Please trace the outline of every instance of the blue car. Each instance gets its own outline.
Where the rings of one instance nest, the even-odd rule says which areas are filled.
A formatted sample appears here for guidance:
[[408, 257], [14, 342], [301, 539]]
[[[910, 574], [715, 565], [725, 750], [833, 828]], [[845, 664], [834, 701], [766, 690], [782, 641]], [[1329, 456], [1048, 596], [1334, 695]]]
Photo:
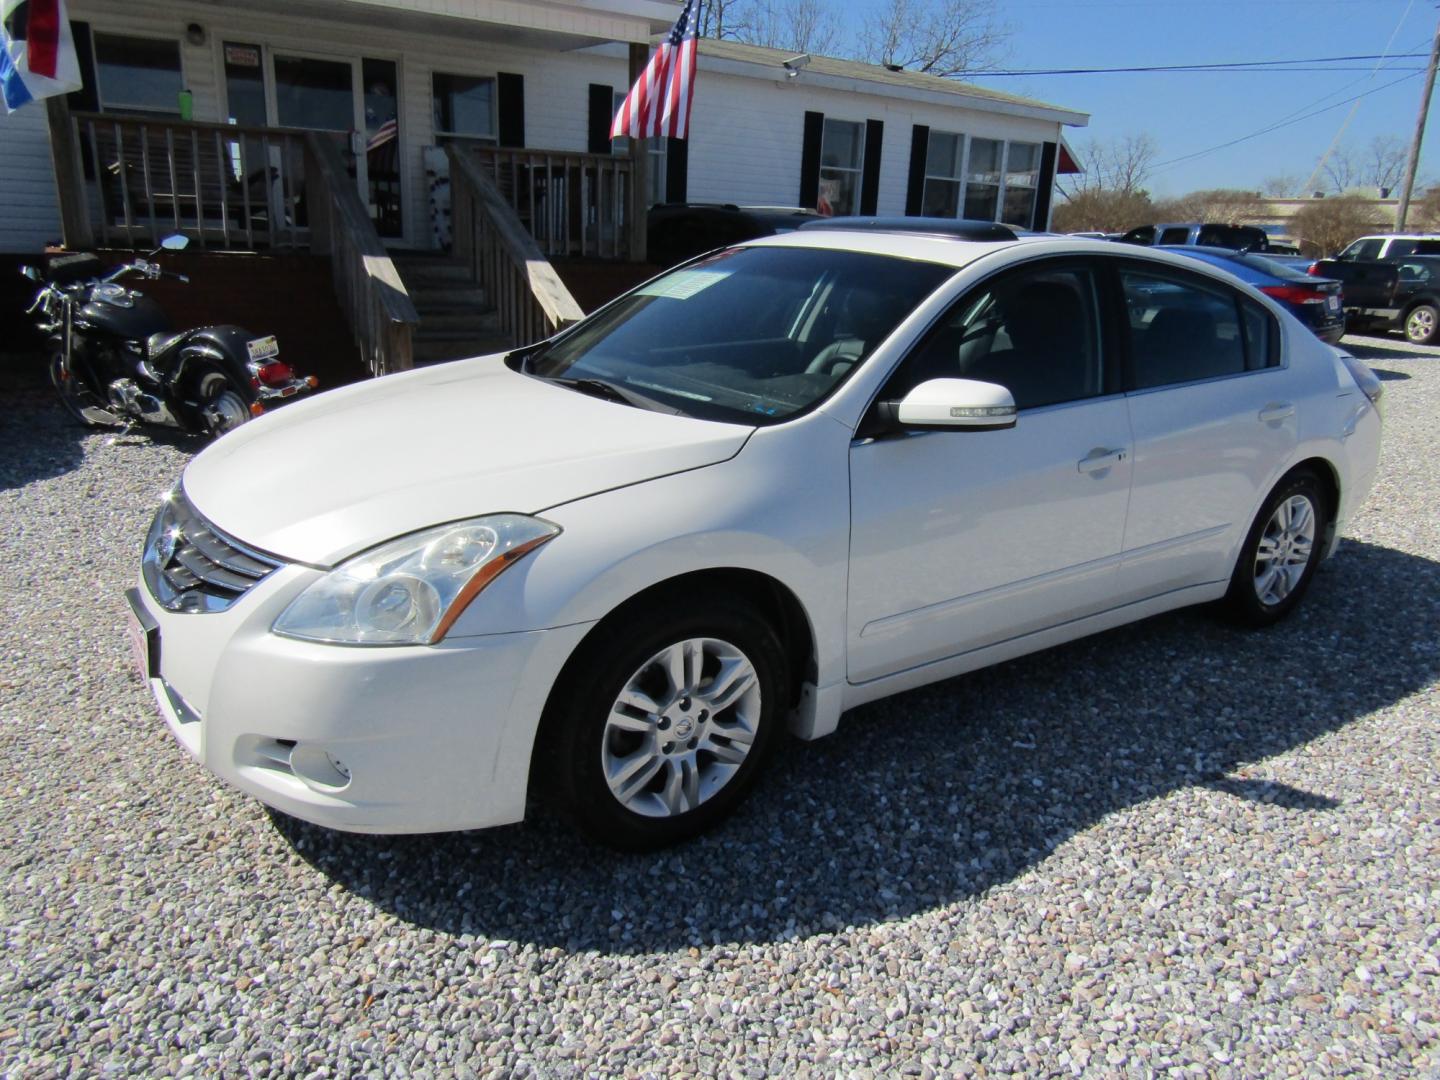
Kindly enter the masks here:
[[1345, 319], [1340, 282], [1333, 279], [1314, 277], [1263, 255], [1246, 253], [1217, 247], [1162, 245], [1161, 249], [1194, 258], [1225, 270], [1280, 302], [1319, 338], [1329, 344], [1337, 344], [1345, 332]]

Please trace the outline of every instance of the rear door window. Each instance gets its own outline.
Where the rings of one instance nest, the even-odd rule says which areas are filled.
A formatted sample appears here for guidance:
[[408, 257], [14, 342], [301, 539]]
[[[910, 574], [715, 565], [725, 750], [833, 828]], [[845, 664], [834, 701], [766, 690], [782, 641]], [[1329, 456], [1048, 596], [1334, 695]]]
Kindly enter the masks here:
[[1371, 238], [1354, 242], [1342, 252], [1338, 258], [1343, 261], [1366, 261], [1378, 259], [1384, 242], [1382, 238]]
[[1138, 390], [1244, 373], [1249, 368], [1237, 294], [1219, 285], [1169, 271], [1123, 270], [1120, 275], [1127, 310], [1131, 361], [1127, 389]]
[[1171, 227], [1163, 230], [1159, 241], [1160, 245], [1183, 245], [1188, 243], [1190, 231], [1188, 227]]

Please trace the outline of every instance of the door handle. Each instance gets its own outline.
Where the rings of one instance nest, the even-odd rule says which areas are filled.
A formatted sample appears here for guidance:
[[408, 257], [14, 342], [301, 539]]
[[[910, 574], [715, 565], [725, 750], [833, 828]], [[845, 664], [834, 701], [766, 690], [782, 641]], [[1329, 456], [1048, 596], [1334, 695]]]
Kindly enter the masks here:
[[1080, 459], [1077, 463], [1077, 470], [1082, 473], [1091, 474], [1107, 470], [1123, 461], [1127, 451], [1123, 448], [1100, 448], [1093, 449], [1085, 458]]
[[1259, 412], [1258, 417], [1261, 422], [1268, 423], [1276, 423], [1295, 414], [1295, 405], [1288, 403], [1270, 403]]

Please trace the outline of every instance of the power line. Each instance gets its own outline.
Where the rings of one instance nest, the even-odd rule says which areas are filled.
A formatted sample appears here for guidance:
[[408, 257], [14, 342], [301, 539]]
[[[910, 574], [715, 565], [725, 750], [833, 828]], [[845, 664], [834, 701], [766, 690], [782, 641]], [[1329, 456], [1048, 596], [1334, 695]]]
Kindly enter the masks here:
[[1156, 164], [1150, 171], [1154, 172], [1219, 151], [1328, 112], [1359, 99], [1384, 90], [1414, 78], [1417, 73], [1410, 73], [1401, 78], [1363, 92], [1355, 96], [1293, 118], [1280, 121], [1254, 132], [1206, 149], [1188, 154]]
[[1427, 59], [1428, 53], [1407, 53], [1389, 55], [1373, 54], [1282, 60], [1215, 62], [1200, 64], [1160, 65], [1098, 68], [1034, 69], [977, 72], [976, 77], [992, 77], [1128, 73], [1230, 71], [1257, 70], [1294, 71], [1299, 70], [1371, 70], [1367, 68], [1300, 68], [1292, 65], [1329, 64], [1362, 61], [1379, 61], [1405, 59]]

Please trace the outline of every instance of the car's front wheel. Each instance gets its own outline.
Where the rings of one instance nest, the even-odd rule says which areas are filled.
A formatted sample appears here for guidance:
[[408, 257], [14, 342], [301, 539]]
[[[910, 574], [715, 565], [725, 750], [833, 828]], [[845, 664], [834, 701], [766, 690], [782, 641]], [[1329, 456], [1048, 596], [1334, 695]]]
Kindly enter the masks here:
[[1308, 588], [1319, 562], [1330, 515], [1329, 501], [1316, 475], [1304, 470], [1289, 474], [1271, 494], [1256, 519], [1242, 547], [1225, 600], [1226, 610], [1235, 621], [1252, 626], [1265, 626], [1278, 621], [1294, 609]]
[[786, 660], [774, 631], [757, 611], [742, 601], [703, 589], [687, 601], [682, 592], [626, 611], [590, 640], [556, 689], [536, 747], [537, 779], [550, 788], [579, 829], [603, 843], [627, 850], [655, 849], [692, 836], [712, 827], [733, 809], [753, 783], [774, 745], [785, 708]]

